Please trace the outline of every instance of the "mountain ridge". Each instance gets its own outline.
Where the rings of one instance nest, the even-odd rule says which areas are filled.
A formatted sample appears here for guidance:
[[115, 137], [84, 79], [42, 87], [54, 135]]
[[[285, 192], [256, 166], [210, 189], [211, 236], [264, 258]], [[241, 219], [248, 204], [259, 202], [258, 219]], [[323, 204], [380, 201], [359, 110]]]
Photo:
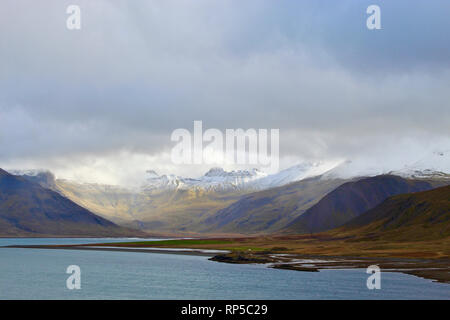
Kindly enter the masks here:
[[342, 225], [359, 215], [376, 206], [390, 196], [405, 193], [415, 192], [428, 190], [446, 183], [435, 181], [406, 179], [395, 175], [380, 175], [378, 176], [365, 178], [355, 181], [345, 183], [328, 194], [303, 214], [287, 226], [283, 231], [289, 233], [315, 233], [333, 229]]
[[[160, 232], [229, 233], [251, 234], [279, 232], [315, 205], [325, 196], [344, 183], [377, 176], [385, 171], [374, 168], [362, 170], [360, 164], [349, 161], [329, 162], [303, 162], [271, 175], [266, 174], [258, 169], [227, 171], [222, 168], [212, 167], [200, 178], [186, 178], [170, 174], [159, 175], [155, 170], [147, 170], [145, 183], [138, 189], [94, 183], [80, 183], [68, 180], [56, 179], [52, 173], [29, 170], [23, 172], [26, 178], [59, 193], [91, 211], [115, 223], [152, 232]], [[450, 180], [450, 175], [438, 173], [436, 169], [445, 169], [448, 152], [437, 152], [407, 166], [408, 170], [394, 175], [419, 180]], [[333, 227], [341, 222], [335, 221], [329, 226]], [[414, 176], [408, 173], [414, 169]], [[397, 173], [392, 169], [388, 174]], [[347, 217], [342, 222], [347, 222]]]
[[0, 168], [0, 234], [3, 236], [41, 236], [45, 235], [60, 236], [131, 236], [142, 235], [145, 233], [135, 230], [127, 229], [119, 226], [108, 220], [98, 216], [56, 192], [45, 188], [38, 184], [22, 177], [13, 175]]
[[340, 228], [332, 232], [336, 234], [346, 235], [352, 234], [369, 239], [377, 240], [386, 239], [400, 241], [414, 241], [444, 239], [450, 237], [450, 185], [448, 185], [420, 192], [396, 195], [388, 198], [378, 205], [355, 218], [351, 220]]

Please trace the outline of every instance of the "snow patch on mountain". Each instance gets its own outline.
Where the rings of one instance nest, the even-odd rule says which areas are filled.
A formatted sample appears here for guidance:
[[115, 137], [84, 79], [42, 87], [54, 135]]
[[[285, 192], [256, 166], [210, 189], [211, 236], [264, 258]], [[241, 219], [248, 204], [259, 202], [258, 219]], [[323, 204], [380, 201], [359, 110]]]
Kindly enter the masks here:
[[346, 160], [341, 162], [333, 168], [322, 174], [321, 177], [322, 180], [331, 179], [350, 179], [358, 177], [367, 177], [379, 175], [384, 174], [390, 171], [377, 166], [368, 166], [367, 164], [356, 161]]
[[49, 174], [53, 175], [50, 171], [43, 169], [28, 169], [24, 170], [16, 169], [11, 169], [13, 170], [8, 170], [9, 173], [13, 175], [23, 176], [27, 176], [31, 177], [40, 175]]
[[[398, 169], [374, 163], [370, 164], [368, 160], [359, 160], [352, 161], [348, 160], [313, 162], [303, 162], [271, 175], [257, 169], [226, 171], [219, 167], [212, 168], [199, 178], [188, 178], [170, 174], [159, 175], [155, 170], [146, 171], [145, 180], [140, 188], [130, 190], [137, 193], [143, 192], [178, 190], [229, 191], [242, 191], [249, 192], [281, 186], [308, 178], [320, 176], [320, 179], [350, 179], [358, 177], [368, 177], [383, 174], [393, 174], [409, 178], [450, 178], [450, 150], [445, 151], [437, 151], [409, 164], [405, 164], [402, 168]], [[47, 188], [55, 189], [55, 176], [47, 170], [9, 170], [11, 174], [23, 176], [29, 180], [36, 182]], [[124, 190], [123, 187], [115, 186], [99, 185], [95, 183], [83, 183], [84, 188], [99, 190], [103, 188], [110, 191], [111, 189]]]
[[336, 167], [340, 163], [335, 161], [330, 161], [326, 162], [306, 162], [295, 165], [279, 172], [258, 180], [253, 183], [255, 185], [260, 189], [264, 189], [268, 188], [281, 186], [308, 178], [320, 175]]
[[337, 162], [304, 162], [291, 167], [274, 174], [270, 175], [255, 168], [250, 170], [244, 170], [226, 171], [221, 168], [212, 168], [201, 177], [196, 179], [190, 178], [186, 178], [174, 175], [158, 175], [155, 171], [151, 170], [147, 171], [147, 177], [142, 189], [145, 191], [150, 191], [158, 189], [164, 189], [168, 190], [179, 189], [183, 190], [190, 189], [198, 189], [219, 191], [236, 190], [261, 190], [280, 186], [307, 178], [320, 175], [336, 166]]
[[448, 151], [438, 151], [428, 155], [417, 161], [405, 165], [401, 168], [383, 167], [381, 164], [377, 165], [376, 164], [368, 165], [367, 161], [352, 161], [348, 160], [344, 161], [334, 168], [324, 173], [321, 177], [321, 179], [337, 179], [335, 178], [348, 179], [358, 177], [369, 177], [384, 174], [389, 174], [398, 175], [407, 178], [450, 178], [450, 150]]
[[394, 171], [391, 173], [405, 177], [418, 178], [430, 178], [434, 177], [449, 178], [450, 180], [450, 150], [445, 151], [436, 151], [429, 155], [410, 165], [407, 165], [403, 168], [399, 170]]
[[239, 170], [227, 172], [221, 168], [212, 168], [203, 176], [199, 178], [186, 178], [170, 174], [166, 175], [158, 175], [155, 171], [151, 170], [147, 171], [147, 177], [142, 189], [145, 191], [150, 191], [160, 189], [172, 190], [177, 189], [185, 190], [190, 189], [201, 189], [209, 191], [223, 191], [240, 189], [245, 188], [248, 183], [266, 176], [268, 175], [258, 169], [244, 170]]

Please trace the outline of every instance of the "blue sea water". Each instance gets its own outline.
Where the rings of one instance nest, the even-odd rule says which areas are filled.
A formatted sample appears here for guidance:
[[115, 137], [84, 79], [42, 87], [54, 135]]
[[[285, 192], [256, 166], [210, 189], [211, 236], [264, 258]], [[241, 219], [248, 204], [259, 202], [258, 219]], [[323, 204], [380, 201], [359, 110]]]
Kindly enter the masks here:
[[[364, 269], [338, 270], [326, 270], [317, 273], [270, 269], [262, 265], [235, 265], [209, 261], [207, 257], [171, 254], [97, 251], [0, 248], [0, 299], [450, 299], [450, 285], [438, 283], [401, 273], [381, 272], [381, 290], [368, 290], [366, 286], [367, 275]], [[0, 239], [0, 246], [16, 244], [54, 244], [95, 243], [131, 240], [102, 238], [94, 239], [50, 239]], [[66, 289], [66, 270], [69, 265], [78, 265], [81, 269], [81, 290]]]

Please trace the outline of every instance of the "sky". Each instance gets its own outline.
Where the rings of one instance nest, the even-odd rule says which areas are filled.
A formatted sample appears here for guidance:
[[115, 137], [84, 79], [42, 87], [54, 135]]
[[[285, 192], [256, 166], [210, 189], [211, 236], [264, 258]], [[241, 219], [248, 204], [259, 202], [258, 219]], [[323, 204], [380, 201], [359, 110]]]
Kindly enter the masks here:
[[[280, 169], [304, 161], [355, 160], [364, 165], [393, 169], [418, 160], [432, 151], [450, 150], [450, 6], [449, 0], [411, 1], [344, 0], [340, 1], [190, 0], [133, 1], [79, 0], [61, 1], [3, 0], [0, 4], [0, 167], [8, 169], [49, 169], [59, 177], [89, 182], [130, 185], [139, 183], [146, 170], [197, 177], [207, 171], [212, 165], [178, 165], [171, 162], [170, 154], [174, 144], [169, 138], [175, 129], [184, 128], [192, 131], [194, 120], [202, 120], [204, 128], [280, 129]], [[381, 30], [369, 30], [366, 26], [367, 6], [377, 4], [381, 10]], [[68, 30], [66, 7], [75, 4], [81, 8], [81, 30]], [[226, 169], [238, 169], [231, 164]]]

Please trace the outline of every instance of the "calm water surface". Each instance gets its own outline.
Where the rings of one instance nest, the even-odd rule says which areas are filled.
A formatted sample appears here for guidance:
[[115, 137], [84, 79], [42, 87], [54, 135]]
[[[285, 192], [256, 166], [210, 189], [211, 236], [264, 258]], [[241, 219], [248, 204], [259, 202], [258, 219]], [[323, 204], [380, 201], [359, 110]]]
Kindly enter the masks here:
[[[328, 270], [315, 273], [270, 269], [260, 265], [234, 265], [209, 261], [207, 257], [168, 254], [121, 252], [30, 249], [0, 248], [0, 299], [450, 299], [450, 285], [438, 283], [405, 274], [384, 272], [381, 277], [382, 290], [368, 290], [366, 286], [367, 275], [364, 269], [340, 270]], [[19, 244], [63, 244], [131, 241], [133, 239], [120, 239], [94, 238], [50, 239], [0, 239], [0, 246]], [[70, 265], [78, 265], [81, 269], [81, 290], [67, 290], [66, 285], [66, 268]]]

